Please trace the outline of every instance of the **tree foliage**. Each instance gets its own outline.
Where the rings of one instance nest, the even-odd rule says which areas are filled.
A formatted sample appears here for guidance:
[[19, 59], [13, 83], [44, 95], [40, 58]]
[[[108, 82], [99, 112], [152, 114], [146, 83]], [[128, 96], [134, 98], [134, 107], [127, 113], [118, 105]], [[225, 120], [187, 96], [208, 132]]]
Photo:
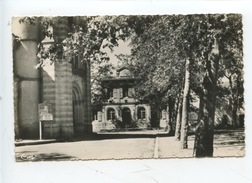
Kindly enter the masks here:
[[104, 49], [109, 48], [112, 52], [114, 47], [118, 45], [118, 40], [124, 40], [129, 36], [129, 32], [123, 17], [109, 16], [83, 16], [79, 17], [25, 17], [20, 20], [20, 23], [25, 23], [34, 24], [37, 18], [40, 22], [40, 26], [42, 31], [43, 37], [52, 42], [48, 47], [42, 40], [38, 46], [39, 50], [37, 56], [40, 62], [37, 66], [37, 68], [42, 67], [46, 59], [50, 59], [51, 63], [64, 61], [71, 62], [77, 58], [79, 63], [86, 65], [91, 69], [91, 91], [93, 107], [101, 109], [100, 108], [103, 97], [103, 95], [100, 83], [101, 78], [108, 76], [113, 66], [109, 62], [109, 57]]
[[221, 83], [224, 76], [228, 78], [229, 82], [229, 92], [231, 102], [234, 109], [234, 114], [237, 114], [237, 98], [242, 97], [243, 93], [242, 82], [243, 84], [242, 73], [242, 28], [241, 15], [233, 14], [201, 14], [197, 15], [182, 15], [160, 16], [144, 16], [140, 18], [133, 18], [130, 22], [135, 26], [132, 26], [136, 33], [131, 36], [132, 55], [128, 60], [129, 65], [131, 65], [139, 82], [137, 86], [139, 97], [151, 101], [156, 102], [156, 108], [161, 108], [166, 105], [170, 96], [177, 97], [183, 89], [184, 69], [185, 61], [190, 59], [190, 88], [201, 98], [201, 104], [199, 107], [199, 123], [196, 137], [197, 141], [195, 149], [202, 147], [201, 152], [195, 153], [199, 156], [212, 156], [213, 150], [213, 132], [216, 102], [216, 97], [219, 95], [222, 88]]

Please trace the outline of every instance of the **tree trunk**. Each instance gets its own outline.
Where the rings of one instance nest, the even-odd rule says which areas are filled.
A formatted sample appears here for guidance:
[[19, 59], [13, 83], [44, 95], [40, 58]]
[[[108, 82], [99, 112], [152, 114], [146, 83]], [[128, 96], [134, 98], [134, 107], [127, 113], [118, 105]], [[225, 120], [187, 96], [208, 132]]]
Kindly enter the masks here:
[[237, 119], [238, 117], [237, 116], [238, 102], [236, 97], [233, 98], [232, 111], [232, 125], [235, 129], [238, 125]]
[[202, 99], [201, 104], [200, 112], [198, 113], [201, 113], [199, 121], [199, 123], [196, 130], [195, 145], [195, 156], [198, 157], [209, 157], [213, 156], [213, 147], [214, 127], [215, 106], [215, 104], [216, 92], [212, 83], [209, 83], [208, 78], [209, 77], [205, 76], [203, 86], [204, 90]]
[[175, 100], [174, 98], [170, 96], [169, 99], [168, 106], [169, 104], [169, 117], [170, 133], [172, 135], [174, 135], [175, 129], [175, 111], [176, 113], [175, 104]]
[[167, 128], [167, 131], [169, 135], [171, 132], [171, 124], [170, 117], [170, 113], [169, 106], [170, 108], [169, 102], [168, 100], [166, 112]]
[[231, 76], [227, 79], [229, 79], [229, 86], [231, 94], [231, 98], [230, 102], [231, 101], [232, 117], [232, 127], [236, 128], [237, 124], [237, 107], [238, 109], [237, 101], [238, 103], [236, 96], [235, 91], [237, 88], [235, 89], [233, 85], [232, 76]]
[[[196, 131], [194, 151], [194, 156], [199, 157], [212, 157], [213, 155], [213, 149], [214, 129], [215, 107], [216, 96], [217, 92], [217, 78], [218, 74], [219, 64], [218, 50], [217, 51], [217, 52], [212, 52], [211, 56], [209, 57], [211, 58], [206, 61], [206, 72], [203, 80], [202, 87], [203, 87], [201, 99], [200, 103], [199, 116], [199, 122]], [[216, 46], [218, 49], [218, 45], [216, 43], [216, 39], [214, 44], [213, 51], [216, 51]]]
[[183, 95], [182, 113], [181, 130], [181, 148], [184, 149], [188, 148], [187, 140], [188, 132], [188, 103], [190, 88], [190, 72], [189, 68], [190, 64], [190, 60], [188, 59], [186, 60], [185, 71], [185, 81]]
[[182, 102], [180, 98], [178, 102], [177, 113], [176, 123], [175, 136], [176, 140], [180, 140], [181, 125], [181, 121], [182, 113], [181, 115], [182, 109], [182, 107], [181, 102]]
[[[236, 108], [236, 112], [239, 113], [241, 112], [240, 109], [242, 106], [242, 102], [240, 97], [243, 95], [243, 89], [240, 88], [242, 88], [241, 81], [241, 79], [242, 81], [241, 76], [238, 75], [237, 80], [237, 86], [236, 97], [237, 101], [236, 106], [237, 104]], [[243, 125], [241, 123], [240, 119], [240, 115], [237, 114], [236, 116], [237, 118], [236, 117], [237, 121], [237, 125], [238, 127], [242, 127]]]

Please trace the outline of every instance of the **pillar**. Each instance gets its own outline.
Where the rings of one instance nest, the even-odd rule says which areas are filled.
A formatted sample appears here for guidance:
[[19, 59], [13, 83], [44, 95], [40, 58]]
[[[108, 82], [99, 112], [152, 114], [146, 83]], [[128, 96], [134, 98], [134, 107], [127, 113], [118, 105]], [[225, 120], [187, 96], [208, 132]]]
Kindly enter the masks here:
[[38, 107], [38, 103], [41, 101], [40, 96], [40, 85], [41, 83], [40, 70], [34, 68], [38, 63], [37, 56], [37, 47], [39, 42], [41, 38], [39, 20], [37, 17], [33, 22], [18, 22], [22, 19], [19, 17], [14, 17], [12, 20], [13, 46], [13, 56], [14, 78], [14, 97], [15, 125], [15, 130], [16, 138], [27, 139], [38, 139], [39, 137]]

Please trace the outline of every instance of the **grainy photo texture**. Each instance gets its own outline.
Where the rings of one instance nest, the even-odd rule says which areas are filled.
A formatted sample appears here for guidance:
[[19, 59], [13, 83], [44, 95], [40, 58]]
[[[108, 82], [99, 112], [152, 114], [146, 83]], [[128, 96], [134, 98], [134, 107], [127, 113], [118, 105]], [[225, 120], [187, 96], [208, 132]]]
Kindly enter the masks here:
[[17, 162], [34, 161], [137, 159], [170, 158], [215, 157], [241, 157], [245, 155], [243, 67], [243, 43], [242, 14], [194, 14], [188, 15], [84, 16], [64, 17], [12, 17], [14, 92], [15, 130], [15, 154]]

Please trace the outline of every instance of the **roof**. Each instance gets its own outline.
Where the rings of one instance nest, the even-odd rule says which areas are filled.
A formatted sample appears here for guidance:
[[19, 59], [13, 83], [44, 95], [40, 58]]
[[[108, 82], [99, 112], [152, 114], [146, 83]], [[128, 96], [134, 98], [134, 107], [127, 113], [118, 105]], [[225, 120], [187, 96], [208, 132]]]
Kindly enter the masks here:
[[135, 80], [135, 78], [131, 77], [108, 77], [100, 79], [103, 81], [107, 81], [118, 80]]

